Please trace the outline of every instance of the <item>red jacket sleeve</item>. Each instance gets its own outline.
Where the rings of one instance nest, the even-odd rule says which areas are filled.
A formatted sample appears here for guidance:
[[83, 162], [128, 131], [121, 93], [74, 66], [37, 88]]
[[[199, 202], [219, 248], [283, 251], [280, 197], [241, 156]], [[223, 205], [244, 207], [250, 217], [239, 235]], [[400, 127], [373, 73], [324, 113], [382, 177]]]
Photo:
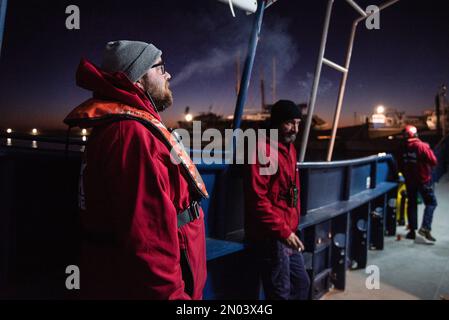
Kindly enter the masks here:
[[267, 232], [279, 239], [287, 239], [293, 231], [290, 228], [285, 222], [285, 220], [281, 218], [283, 213], [281, 210], [272, 205], [271, 201], [268, 197], [269, 192], [270, 180], [273, 177], [269, 175], [261, 175], [260, 172], [261, 165], [258, 163], [250, 165], [249, 174], [250, 193], [249, 197], [253, 205], [252, 213], [255, 219], [260, 222], [262, 227], [265, 227]]
[[114, 155], [120, 159], [119, 171], [113, 174], [117, 175], [115, 189], [122, 192], [118, 201], [119, 213], [117, 224], [119, 234], [127, 249], [142, 272], [142, 280], [150, 296], [159, 299], [191, 299], [184, 291], [184, 285], [180, 263], [180, 250], [178, 238], [177, 217], [177, 211], [171, 200], [169, 175], [167, 165], [162, 163], [160, 148], [164, 146], [145, 128], [140, 124], [134, 121], [121, 121], [120, 126], [120, 145], [112, 149], [119, 154]]
[[426, 163], [433, 167], [437, 165], [438, 162], [436, 157], [433, 151], [427, 143], [421, 143], [421, 146], [420, 151], [422, 160]]

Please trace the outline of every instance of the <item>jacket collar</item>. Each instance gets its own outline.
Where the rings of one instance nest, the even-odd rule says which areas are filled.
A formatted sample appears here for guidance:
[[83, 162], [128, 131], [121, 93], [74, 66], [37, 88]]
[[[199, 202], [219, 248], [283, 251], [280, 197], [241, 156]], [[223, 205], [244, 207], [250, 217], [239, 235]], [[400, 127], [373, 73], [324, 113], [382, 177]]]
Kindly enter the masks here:
[[[105, 72], [85, 59], [82, 59], [79, 65], [76, 76], [76, 81], [77, 85], [87, 90], [92, 91], [93, 97], [74, 109], [66, 119], [65, 122], [69, 118], [72, 125], [77, 125], [76, 114], [83, 117], [77, 120], [85, 120], [90, 117], [96, 118], [106, 110], [100, 106], [92, 107], [92, 105], [100, 101], [108, 102], [112, 101], [116, 102], [116, 110], [112, 110], [106, 107], [108, 113], [119, 113], [123, 111], [118, 106], [128, 106], [149, 114], [161, 122], [160, 117], [151, 103], [143, 91], [128, 79], [125, 74], [121, 72], [117, 72], [113, 74]], [[90, 105], [91, 112], [79, 112], [88, 110]]]

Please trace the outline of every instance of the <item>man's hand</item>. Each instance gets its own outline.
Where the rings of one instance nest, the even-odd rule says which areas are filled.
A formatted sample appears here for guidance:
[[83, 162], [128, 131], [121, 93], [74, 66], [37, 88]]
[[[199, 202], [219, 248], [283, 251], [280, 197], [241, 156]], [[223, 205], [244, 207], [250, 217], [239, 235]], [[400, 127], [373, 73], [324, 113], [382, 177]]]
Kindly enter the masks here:
[[304, 246], [303, 244], [298, 237], [294, 232], [292, 232], [289, 237], [285, 240], [286, 244], [293, 249], [299, 251], [304, 251]]

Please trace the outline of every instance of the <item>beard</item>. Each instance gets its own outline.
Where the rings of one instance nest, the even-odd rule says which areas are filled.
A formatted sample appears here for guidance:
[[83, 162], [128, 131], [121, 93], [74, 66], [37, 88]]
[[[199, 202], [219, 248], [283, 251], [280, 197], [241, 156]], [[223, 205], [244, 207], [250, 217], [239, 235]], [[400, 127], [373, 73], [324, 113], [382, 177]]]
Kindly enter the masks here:
[[287, 144], [290, 143], [294, 143], [297, 137], [297, 135], [295, 134], [287, 134], [282, 137], [283, 142]]
[[169, 83], [167, 80], [162, 88], [156, 84], [149, 81], [148, 78], [144, 78], [144, 83], [143, 83], [146, 93], [150, 96], [155, 108], [159, 112], [163, 111], [169, 107], [173, 104], [173, 99], [172, 92], [169, 87]]

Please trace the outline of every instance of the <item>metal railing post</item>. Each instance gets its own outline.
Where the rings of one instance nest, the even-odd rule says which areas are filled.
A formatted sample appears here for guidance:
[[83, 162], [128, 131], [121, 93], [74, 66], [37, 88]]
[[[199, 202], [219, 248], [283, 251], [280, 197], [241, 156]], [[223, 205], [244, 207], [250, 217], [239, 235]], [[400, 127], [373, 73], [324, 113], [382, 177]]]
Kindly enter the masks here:
[[359, 12], [360, 15], [364, 17], [367, 17], [367, 13], [356, 3], [352, 0], [346, 0], [346, 2], [352, 6], [357, 12]]
[[233, 125], [234, 130], [240, 128], [241, 123], [241, 119], [243, 112], [248, 93], [249, 86], [258, 42], [260, 35], [264, 12], [266, 4], [266, 0], [262, 0], [258, 2], [258, 6], [255, 17], [249, 44], [247, 56], [245, 62], [241, 83], [235, 110], [234, 114]]
[[[340, 86], [339, 94], [335, 111], [334, 116], [331, 138], [328, 149], [327, 158], [328, 162], [332, 161], [332, 157], [335, 144], [336, 136], [341, 113], [346, 87], [353, 48], [355, 36], [359, 22], [360, 22], [372, 16], [375, 12], [368, 14], [361, 9], [353, 0], [346, 0], [353, 8], [361, 14], [361, 17], [357, 18], [354, 22], [352, 27], [350, 39], [347, 51], [346, 62], [345, 66], [343, 70], [336, 69], [343, 72], [342, 80]], [[399, 1], [400, 0], [392, 0], [381, 5], [378, 12], [390, 6]]]
[[336, 109], [335, 111], [330, 143], [329, 144], [327, 156], [326, 161], [330, 162], [332, 160], [332, 156], [335, 143], [336, 135], [342, 107], [346, 86], [348, 75], [352, 54], [353, 46], [355, 38], [358, 22], [354, 22], [352, 29], [346, 57], [345, 70], [343, 74], [340, 86]]
[[312, 121], [315, 108], [320, 79], [324, 56], [326, 48], [329, 27], [333, 4], [334, 0], [329, 0], [328, 2], [322, 36], [320, 49], [316, 68], [314, 81], [311, 95], [308, 107], [308, 112], [302, 140], [299, 158], [299, 162], [304, 162]]
[[378, 11], [368, 14], [353, 0], [346, 0], [361, 16], [354, 21], [352, 29], [346, 57], [346, 62], [344, 67], [325, 58], [324, 55], [326, 47], [329, 26], [332, 10], [333, 0], [329, 0], [328, 2], [322, 37], [321, 43], [311, 96], [309, 103], [308, 112], [302, 140], [299, 158], [299, 162], [304, 162], [306, 152], [315, 108], [321, 73], [323, 63], [332, 68], [343, 73], [333, 122], [332, 133], [327, 156], [327, 161], [331, 161], [336, 137], [337, 130], [343, 102], [352, 54], [356, 30], [359, 22], [370, 17], [374, 14], [379, 12], [384, 9], [399, 1], [400, 0], [392, 0], [380, 6]]
[[5, 24], [7, 5], [7, 0], [0, 0], [0, 56], [1, 56], [3, 37]]

